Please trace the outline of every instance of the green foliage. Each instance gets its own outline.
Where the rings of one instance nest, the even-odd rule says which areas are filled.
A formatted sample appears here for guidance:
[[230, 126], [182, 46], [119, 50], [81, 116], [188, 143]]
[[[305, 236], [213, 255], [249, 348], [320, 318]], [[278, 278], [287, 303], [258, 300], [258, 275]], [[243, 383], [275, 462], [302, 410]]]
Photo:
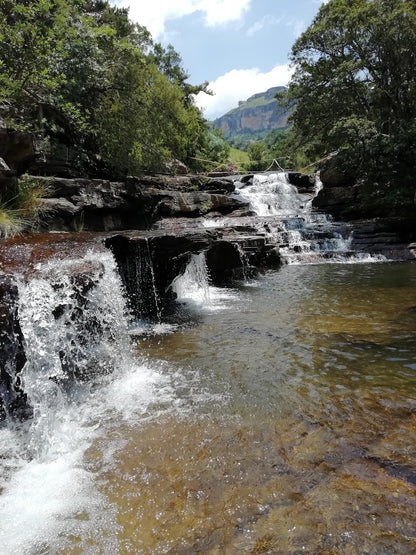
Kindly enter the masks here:
[[40, 200], [44, 193], [44, 186], [41, 181], [23, 174], [18, 181], [15, 187], [10, 189], [0, 200], [0, 237], [7, 237], [15, 235], [25, 230], [35, 229], [39, 223], [41, 215]]
[[200, 212], [201, 214], [205, 214], [212, 210], [213, 206], [214, 206], [212, 201], [210, 200], [209, 200], [202, 204], [200, 208]]
[[285, 97], [287, 104], [296, 100], [296, 110], [291, 118], [293, 125], [293, 144], [302, 149], [310, 159], [320, 158], [334, 151], [338, 152], [338, 164], [349, 171], [350, 175], [370, 181], [392, 179], [399, 181], [415, 171], [416, 117], [416, 52], [412, 45], [416, 44], [416, 6], [412, 0], [331, 0], [321, 7], [313, 23], [294, 44], [292, 54], [295, 72]]
[[239, 170], [243, 170], [243, 169], [249, 161], [249, 158], [247, 153], [241, 150], [239, 150], [235, 148], [231, 148], [230, 150], [230, 154], [229, 156], [231, 161], [236, 165]]
[[247, 129], [247, 130], [238, 133], [227, 140], [230, 146], [238, 149], [246, 152], [251, 142], [265, 140], [269, 133], [267, 130], [261, 131], [251, 131]]
[[0, 109], [11, 128], [27, 130], [46, 144], [60, 142], [78, 150], [80, 160], [91, 165], [103, 163], [117, 174], [161, 170], [166, 160], [176, 157], [185, 161], [197, 152], [206, 132], [206, 123], [193, 102], [193, 94], [206, 89], [207, 83], [194, 87], [187, 82], [188, 76], [182, 69], [180, 57], [170, 45], [166, 50], [154, 43], [146, 29], [129, 21], [127, 9], [114, 7], [106, 0], [24, 0], [18, 3], [13, 0], [3, 0], [0, 5]]
[[200, 154], [210, 160], [217, 162], [225, 162], [229, 156], [230, 152], [230, 148], [229, 144], [225, 140], [223, 132], [218, 128], [214, 126], [210, 126], [207, 130], [204, 136], [204, 143], [201, 150]]

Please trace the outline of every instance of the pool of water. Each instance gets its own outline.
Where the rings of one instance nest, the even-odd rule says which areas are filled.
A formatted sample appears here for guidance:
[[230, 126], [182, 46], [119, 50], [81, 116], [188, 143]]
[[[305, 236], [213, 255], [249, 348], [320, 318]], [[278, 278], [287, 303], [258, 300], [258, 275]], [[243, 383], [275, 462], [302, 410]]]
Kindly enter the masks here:
[[[119, 452], [107, 486], [118, 493], [110, 498], [120, 507], [119, 519], [126, 548], [152, 552], [311, 553], [403, 552], [416, 550], [416, 431], [416, 265], [321, 265], [301, 267], [289, 266], [268, 274], [257, 282], [237, 290], [218, 308], [195, 311], [195, 321], [172, 333], [141, 338], [136, 349], [142, 355], [169, 363], [170, 371], [189, 374], [182, 393], [187, 409], [152, 422], [130, 435], [126, 447]], [[138, 476], [147, 476], [142, 484]]]
[[[54, 448], [34, 463], [19, 444], [23, 431], [3, 430], [10, 450], [3, 453], [3, 462], [11, 481], [4, 483], [1, 538], [7, 538], [7, 553], [298, 553], [415, 553], [416, 545], [416, 264], [339, 265], [287, 266], [233, 290], [216, 290], [194, 302], [184, 302], [180, 316], [167, 325], [133, 333], [135, 361], [107, 379], [73, 395], [59, 412], [59, 441], [51, 442]], [[35, 535], [19, 528], [33, 526], [31, 516], [24, 520], [24, 499], [30, 495], [43, 510]], [[74, 445], [65, 447], [71, 437], [76, 438]]]

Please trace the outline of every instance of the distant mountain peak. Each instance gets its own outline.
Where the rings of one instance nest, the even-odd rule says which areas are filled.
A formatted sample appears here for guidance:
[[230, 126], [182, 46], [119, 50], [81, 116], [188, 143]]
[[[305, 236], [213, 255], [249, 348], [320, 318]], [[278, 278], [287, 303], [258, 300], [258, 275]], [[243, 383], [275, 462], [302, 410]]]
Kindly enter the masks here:
[[227, 139], [240, 135], [254, 133], [268, 132], [272, 130], [286, 127], [288, 114], [286, 110], [278, 106], [278, 102], [275, 97], [276, 93], [284, 90], [284, 87], [272, 87], [266, 91], [254, 94], [244, 101], [239, 101], [238, 106], [214, 121], [214, 125], [223, 130], [224, 134]]

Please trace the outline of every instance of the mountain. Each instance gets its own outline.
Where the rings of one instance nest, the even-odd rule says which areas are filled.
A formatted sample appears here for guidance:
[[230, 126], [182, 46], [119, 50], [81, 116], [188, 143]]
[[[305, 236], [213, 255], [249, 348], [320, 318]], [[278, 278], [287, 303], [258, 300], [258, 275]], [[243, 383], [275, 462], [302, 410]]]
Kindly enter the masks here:
[[245, 101], [240, 101], [238, 106], [214, 121], [214, 125], [222, 129], [227, 140], [228, 139], [243, 135], [256, 135], [265, 134], [275, 129], [280, 129], [286, 127], [289, 114], [286, 109], [278, 106], [278, 102], [275, 97], [276, 93], [282, 91], [285, 87], [273, 87], [264, 92], [256, 94], [250, 97]]

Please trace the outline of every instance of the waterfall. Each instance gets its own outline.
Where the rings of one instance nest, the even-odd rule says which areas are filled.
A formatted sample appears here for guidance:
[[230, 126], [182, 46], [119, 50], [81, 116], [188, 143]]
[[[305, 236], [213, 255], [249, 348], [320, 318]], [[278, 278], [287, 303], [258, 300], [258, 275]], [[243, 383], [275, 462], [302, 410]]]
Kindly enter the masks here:
[[296, 188], [289, 183], [284, 173], [274, 173], [265, 175], [254, 175], [252, 185], [243, 187], [239, 191], [239, 198], [245, 201], [249, 202], [251, 209], [255, 211], [258, 216], [290, 216], [295, 215], [301, 211], [303, 205], [302, 200]]
[[130, 348], [127, 330], [126, 309], [120, 280], [111, 253], [97, 253], [89, 252], [83, 260], [70, 260], [49, 262], [38, 271], [39, 275], [28, 281], [19, 283], [19, 320], [24, 339], [27, 362], [22, 371], [23, 388], [34, 411], [33, 428], [37, 430], [32, 442], [36, 457], [49, 448], [56, 414], [67, 401], [64, 394], [66, 383], [81, 382], [86, 379], [111, 373], [128, 355]]
[[178, 302], [189, 306], [198, 310], [213, 311], [224, 310], [227, 306], [227, 304], [237, 297], [237, 293], [234, 289], [215, 287], [210, 284], [210, 279], [206, 259], [206, 254], [204, 252], [197, 254], [193, 254], [183, 273], [175, 278], [171, 283], [170, 287], [177, 297]]
[[158, 402], [160, 407], [172, 394], [170, 382], [159, 370], [136, 358], [133, 353], [128, 328], [129, 322], [123, 287], [112, 252], [89, 251], [80, 259], [51, 260], [36, 267], [31, 278], [18, 280], [18, 310], [26, 357], [26, 362], [21, 372], [23, 387], [33, 411], [33, 418], [21, 423], [9, 421], [0, 431], [0, 552], [7, 554], [17, 553], [70, 552], [74, 537], [83, 538], [77, 546], [82, 552], [89, 552], [89, 541], [93, 541], [100, 552], [117, 553], [119, 549], [116, 537], [117, 521], [115, 508], [96, 486], [94, 474], [85, 463], [85, 455], [97, 437], [104, 437], [106, 428], [125, 418], [131, 421], [142, 416], [152, 402]]
[[374, 256], [367, 253], [359, 253], [351, 250], [352, 240], [352, 229], [348, 224], [334, 222], [330, 216], [313, 211], [312, 201], [322, 187], [319, 177], [316, 177], [314, 190], [309, 193], [300, 194], [295, 186], [291, 185], [285, 173], [254, 175], [252, 184], [241, 186], [238, 197], [250, 203], [250, 207], [257, 215], [255, 224], [259, 232], [265, 232], [270, 243], [278, 245], [281, 260], [288, 264], [300, 264], [330, 262], [373, 262], [386, 261], [385, 257], [380, 255]]
[[122, 236], [116, 236], [106, 241], [106, 245], [111, 249], [115, 256], [122, 281], [125, 289], [127, 293], [129, 308], [132, 314], [138, 319], [155, 319], [160, 323], [162, 313], [158, 290], [156, 285], [155, 272], [148, 238], [141, 237], [134, 241], [130, 241]]
[[198, 254], [193, 254], [183, 274], [175, 278], [171, 284], [171, 288], [176, 295], [179, 301], [185, 301], [208, 305], [211, 301], [209, 281], [208, 271], [205, 259], [205, 252]]

